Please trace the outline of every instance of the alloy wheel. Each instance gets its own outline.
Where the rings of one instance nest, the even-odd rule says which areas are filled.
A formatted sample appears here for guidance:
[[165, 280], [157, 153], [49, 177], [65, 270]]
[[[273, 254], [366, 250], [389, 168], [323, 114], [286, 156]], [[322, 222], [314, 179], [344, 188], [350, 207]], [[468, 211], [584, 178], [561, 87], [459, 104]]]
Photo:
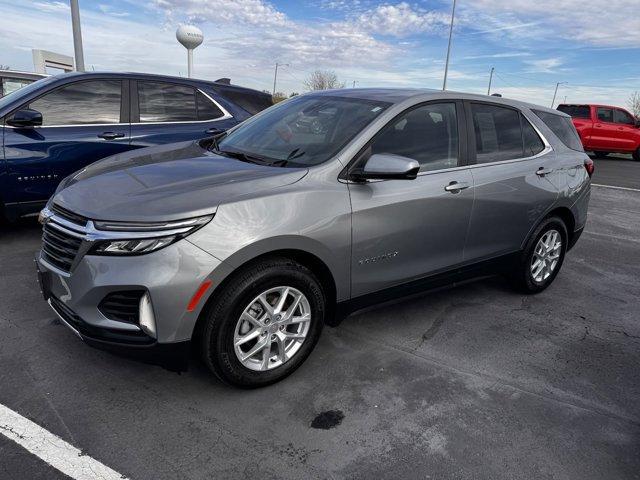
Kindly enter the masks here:
[[541, 283], [549, 278], [556, 268], [561, 254], [562, 244], [562, 239], [560, 233], [554, 229], [550, 229], [539, 240], [534, 250], [531, 263], [530, 271], [534, 282]]

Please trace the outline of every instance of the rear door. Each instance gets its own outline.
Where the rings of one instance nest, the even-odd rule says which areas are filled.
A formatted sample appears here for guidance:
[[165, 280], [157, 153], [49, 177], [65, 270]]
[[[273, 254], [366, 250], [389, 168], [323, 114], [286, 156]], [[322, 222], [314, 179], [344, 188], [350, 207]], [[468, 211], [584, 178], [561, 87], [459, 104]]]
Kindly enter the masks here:
[[161, 81], [133, 80], [131, 84], [131, 110], [132, 114], [131, 143], [133, 147], [140, 147], [199, 139], [224, 131], [237, 123], [227, 111], [208, 94], [189, 85]]
[[[361, 161], [376, 153], [397, 154], [417, 160], [421, 166], [419, 174], [415, 180], [385, 180], [349, 184], [352, 207], [352, 296], [358, 296], [415, 280], [454, 267], [462, 262], [465, 239], [473, 202], [473, 189], [471, 175], [466, 165], [466, 150], [463, 102], [439, 101], [415, 106], [394, 119], [378, 133], [361, 155]], [[460, 189], [451, 189], [450, 185], [458, 185]]]
[[5, 158], [8, 172], [4, 198], [7, 203], [20, 203], [24, 214], [36, 209], [48, 199], [63, 178], [89, 164], [103, 158], [129, 149], [128, 105], [126, 87], [120, 79], [107, 78], [73, 82], [54, 89], [18, 108], [29, 108], [39, 111], [43, 118], [42, 126], [30, 128], [4, 127]]
[[614, 109], [610, 107], [596, 107], [596, 117], [589, 144], [591, 148], [601, 151], [615, 151], [620, 149], [624, 142], [621, 141], [618, 127], [614, 122]]
[[520, 249], [530, 229], [552, 205], [558, 196], [559, 178], [560, 173], [554, 169], [555, 154], [539, 132], [519, 110], [508, 106], [478, 102], [467, 102], [468, 129], [471, 133], [470, 150], [472, 161], [471, 172], [474, 180], [475, 198], [464, 256], [466, 262], [475, 262], [514, 252]]

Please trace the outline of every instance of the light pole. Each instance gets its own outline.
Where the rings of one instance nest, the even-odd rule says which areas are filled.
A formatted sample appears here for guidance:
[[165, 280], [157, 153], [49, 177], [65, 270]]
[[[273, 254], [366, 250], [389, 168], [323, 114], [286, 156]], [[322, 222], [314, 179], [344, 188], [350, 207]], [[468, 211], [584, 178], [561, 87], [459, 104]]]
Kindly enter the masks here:
[[74, 43], [75, 65], [77, 71], [84, 72], [85, 70], [82, 39], [78, 0], [70, 0], [73, 39]]
[[553, 108], [558, 90], [559, 86], [565, 84], [569, 83], [567, 82], [557, 82], [556, 85], [553, 98], [551, 105], [551, 108]]
[[492, 66], [490, 73], [489, 83], [487, 93], [487, 95], [490, 95], [490, 92], [492, 83], [492, 79], [494, 72], [495, 68], [493, 67]]
[[456, 0], [453, 0], [453, 5], [451, 17], [450, 30], [449, 35], [447, 52], [446, 59], [444, 77], [443, 86], [442, 91], [446, 90], [448, 71], [452, 38], [453, 29], [455, 14]]
[[278, 70], [279, 66], [289, 66], [289, 64], [281, 64], [277, 62], [276, 61], [275, 68], [274, 77], [273, 90], [272, 95], [275, 95], [276, 91], [277, 78]]

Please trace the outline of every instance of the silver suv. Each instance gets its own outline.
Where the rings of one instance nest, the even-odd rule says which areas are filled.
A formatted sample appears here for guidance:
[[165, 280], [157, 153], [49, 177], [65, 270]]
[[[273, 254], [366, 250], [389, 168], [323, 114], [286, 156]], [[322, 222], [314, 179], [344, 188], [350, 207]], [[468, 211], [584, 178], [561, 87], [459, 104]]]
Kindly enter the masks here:
[[324, 323], [333, 323], [364, 304], [492, 272], [507, 273], [522, 292], [537, 293], [549, 286], [559, 272], [566, 252], [575, 244], [585, 225], [593, 164], [584, 153], [570, 118], [561, 112], [506, 99], [438, 91], [382, 89], [351, 89], [301, 95], [268, 109], [222, 135], [201, 141], [153, 147], [104, 159], [65, 179], [42, 213], [43, 244], [36, 261], [45, 298], [64, 323], [89, 342], [143, 347], [192, 341], [200, 349], [204, 362], [221, 380], [240, 386], [255, 387], [281, 380], [302, 364], [317, 343]]

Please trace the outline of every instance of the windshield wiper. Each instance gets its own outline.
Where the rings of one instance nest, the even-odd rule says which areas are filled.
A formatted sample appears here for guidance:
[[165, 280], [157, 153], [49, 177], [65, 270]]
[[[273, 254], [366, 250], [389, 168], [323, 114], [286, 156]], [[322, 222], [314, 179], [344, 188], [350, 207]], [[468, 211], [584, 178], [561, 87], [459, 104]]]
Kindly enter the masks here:
[[241, 161], [262, 165], [269, 165], [269, 162], [261, 157], [256, 156], [248, 154], [243, 152], [227, 150], [220, 150], [218, 149], [214, 152], [228, 157], [237, 159]]

